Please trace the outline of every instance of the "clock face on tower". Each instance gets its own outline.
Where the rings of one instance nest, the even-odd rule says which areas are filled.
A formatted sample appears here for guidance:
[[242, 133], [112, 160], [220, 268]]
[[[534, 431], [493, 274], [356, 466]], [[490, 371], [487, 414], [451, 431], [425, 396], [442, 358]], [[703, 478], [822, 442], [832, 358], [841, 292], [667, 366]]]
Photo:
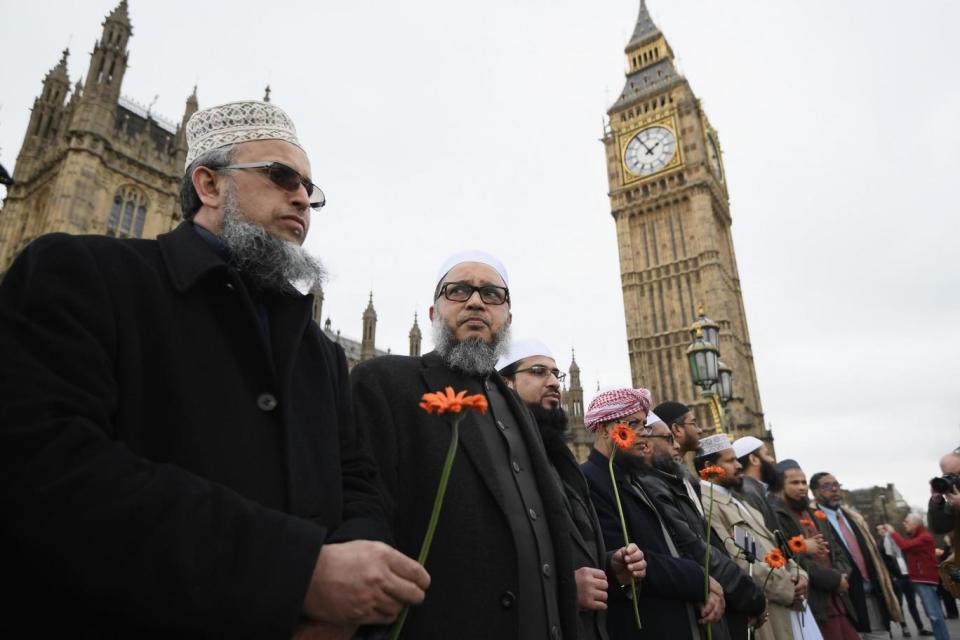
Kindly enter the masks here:
[[646, 176], [658, 172], [669, 163], [676, 153], [676, 138], [671, 130], [662, 126], [652, 126], [641, 131], [633, 137], [627, 145], [624, 154], [624, 164], [631, 173], [638, 176]]

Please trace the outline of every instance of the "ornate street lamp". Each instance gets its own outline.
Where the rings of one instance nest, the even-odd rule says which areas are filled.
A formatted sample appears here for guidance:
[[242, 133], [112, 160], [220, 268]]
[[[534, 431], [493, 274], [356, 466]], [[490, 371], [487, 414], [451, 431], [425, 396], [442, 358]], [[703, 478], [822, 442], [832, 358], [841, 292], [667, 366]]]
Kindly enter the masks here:
[[689, 327], [692, 342], [686, 351], [690, 368], [692, 381], [701, 388], [701, 396], [707, 399], [711, 408], [715, 432], [724, 432], [724, 424], [725, 414], [723, 406], [732, 396], [732, 370], [719, 360], [719, 324], [706, 317], [702, 304], [698, 309], [699, 318]]

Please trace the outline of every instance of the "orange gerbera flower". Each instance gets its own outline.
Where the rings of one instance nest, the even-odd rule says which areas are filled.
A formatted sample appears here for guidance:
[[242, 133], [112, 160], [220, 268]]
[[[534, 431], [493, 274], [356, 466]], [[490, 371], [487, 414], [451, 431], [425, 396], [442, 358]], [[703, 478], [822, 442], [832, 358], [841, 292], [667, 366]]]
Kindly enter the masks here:
[[713, 465], [705, 467], [699, 471], [700, 478], [706, 481], [711, 481], [722, 479], [726, 476], [725, 470], [721, 467]]
[[488, 405], [486, 398], [481, 394], [467, 396], [466, 390], [455, 393], [449, 385], [444, 391], [423, 394], [422, 399], [419, 406], [429, 413], [460, 413], [464, 407], [475, 410], [482, 415], [486, 412]]
[[788, 546], [792, 553], [804, 553], [807, 549], [807, 545], [805, 540], [803, 536], [799, 535], [791, 537], [788, 541]]
[[776, 548], [775, 548], [766, 554], [764, 561], [773, 569], [781, 568], [786, 565], [786, 559], [781, 550]]
[[803, 518], [799, 520], [799, 524], [802, 526], [814, 527], [814, 522], [808, 518]]
[[611, 438], [618, 448], [625, 450], [631, 449], [634, 444], [636, 437], [636, 433], [628, 425], [621, 423], [613, 425], [610, 435]]
[[821, 510], [817, 510], [813, 512], [813, 514], [815, 518], [822, 521], [827, 519], [827, 517], [825, 513]]

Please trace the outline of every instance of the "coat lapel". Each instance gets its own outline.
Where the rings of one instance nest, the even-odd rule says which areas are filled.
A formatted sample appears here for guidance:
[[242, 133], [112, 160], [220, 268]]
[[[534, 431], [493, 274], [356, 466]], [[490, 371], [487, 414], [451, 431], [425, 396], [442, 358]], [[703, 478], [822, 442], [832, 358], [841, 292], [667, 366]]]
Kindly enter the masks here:
[[[477, 470], [478, 474], [493, 496], [501, 510], [505, 512], [506, 508], [501, 488], [491, 480], [494, 476], [493, 469], [494, 461], [479, 431], [483, 426], [483, 421], [471, 410], [462, 420], [459, 431], [460, 445], [466, 456]], [[450, 386], [456, 391], [467, 389], [469, 394], [483, 393], [482, 383], [476, 379], [468, 377], [453, 371], [447, 367], [439, 356], [432, 352], [421, 357], [424, 365], [423, 376], [426, 392], [442, 391], [445, 387]]]

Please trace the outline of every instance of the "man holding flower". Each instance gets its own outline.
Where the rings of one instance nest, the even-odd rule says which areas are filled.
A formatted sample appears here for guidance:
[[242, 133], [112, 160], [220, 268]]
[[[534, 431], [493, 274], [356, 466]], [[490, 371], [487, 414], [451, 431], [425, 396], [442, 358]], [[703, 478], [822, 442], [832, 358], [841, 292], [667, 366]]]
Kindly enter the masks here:
[[496, 360], [508, 350], [511, 315], [507, 271], [501, 262], [485, 252], [474, 251], [453, 255], [439, 268], [429, 314], [433, 327], [435, 350], [420, 357], [387, 356], [360, 363], [351, 374], [357, 423], [366, 430], [382, 475], [398, 548], [408, 555], [416, 556], [424, 539], [451, 439], [451, 429], [444, 417], [427, 413], [418, 406], [424, 393], [450, 388], [487, 398], [488, 411], [464, 414], [458, 428], [459, 440], [426, 565], [432, 580], [422, 605], [409, 610], [401, 638], [517, 639], [575, 638], [577, 634], [577, 599], [571, 544], [560, 486], [555, 479], [538, 430], [529, 411], [495, 371]]

